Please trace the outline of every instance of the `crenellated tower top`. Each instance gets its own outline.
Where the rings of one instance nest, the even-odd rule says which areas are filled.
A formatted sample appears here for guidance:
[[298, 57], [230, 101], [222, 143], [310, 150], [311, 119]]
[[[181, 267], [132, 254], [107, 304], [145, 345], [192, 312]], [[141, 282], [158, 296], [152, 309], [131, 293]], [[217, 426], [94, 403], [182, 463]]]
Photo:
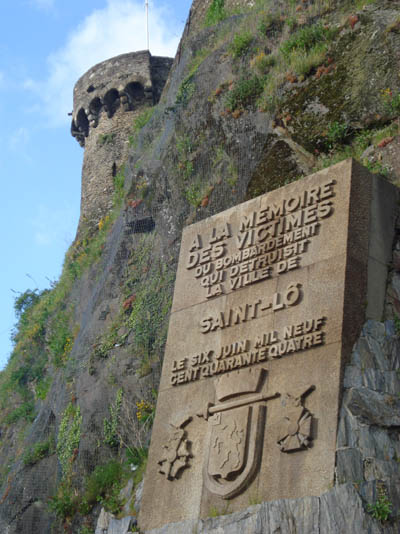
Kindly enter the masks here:
[[112, 205], [112, 195], [114, 188], [114, 177], [121, 169], [128, 155], [129, 144], [128, 139], [132, 132], [133, 120], [144, 108], [155, 105], [160, 97], [172, 64], [172, 58], [150, 56], [148, 50], [120, 55], [97, 64], [84, 74], [75, 85], [74, 91], [71, 133], [85, 150], [82, 172], [81, 212], [78, 232], [84, 226], [94, 227], [107, 213]]

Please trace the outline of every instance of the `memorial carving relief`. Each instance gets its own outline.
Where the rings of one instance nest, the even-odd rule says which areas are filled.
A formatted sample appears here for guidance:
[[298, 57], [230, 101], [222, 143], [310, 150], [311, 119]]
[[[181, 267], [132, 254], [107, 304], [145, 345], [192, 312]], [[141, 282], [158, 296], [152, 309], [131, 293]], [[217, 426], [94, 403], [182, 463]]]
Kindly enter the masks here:
[[294, 395], [287, 393], [283, 396], [282, 403], [284, 414], [281, 426], [281, 433], [277, 443], [282, 452], [288, 452], [302, 450], [306, 449], [311, 446], [312, 435], [311, 437], [312, 415], [303, 405], [305, 396], [315, 390], [315, 386], [312, 385], [300, 394]]
[[157, 462], [160, 465], [159, 472], [167, 477], [168, 480], [173, 480], [178, 477], [180, 473], [188, 464], [191, 454], [189, 450], [190, 442], [188, 441], [186, 432], [184, 428], [192, 419], [192, 417], [187, 417], [180, 425], [176, 426], [171, 424], [171, 434], [167, 441], [163, 446], [163, 457]]
[[206, 485], [211, 492], [226, 499], [235, 496], [248, 484], [258, 465], [265, 424], [265, 401], [278, 397], [280, 393], [268, 391], [267, 371], [263, 369], [257, 369], [253, 374], [251, 368], [232, 375], [228, 374], [224, 375], [215, 381], [216, 397], [221, 402], [217, 404], [207, 403], [203, 412], [198, 415], [208, 421], [208, 428], [203, 476]]
[[288, 499], [323, 494], [334, 482], [337, 425], [343, 365], [364, 321], [365, 302], [369, 302], [366, 314], [381, 314], [392, 238], [387, 229], [393, 227], [396, 194], [391, 186], [349, 160], [187, 227], [183, 232], [174, 296], [139, 521], [143, 531], [181, 520], [209, 516], [211, 508], [226, 509], [228, 499], [230, 512], [247, 508], [253, 495], [262, 500]]

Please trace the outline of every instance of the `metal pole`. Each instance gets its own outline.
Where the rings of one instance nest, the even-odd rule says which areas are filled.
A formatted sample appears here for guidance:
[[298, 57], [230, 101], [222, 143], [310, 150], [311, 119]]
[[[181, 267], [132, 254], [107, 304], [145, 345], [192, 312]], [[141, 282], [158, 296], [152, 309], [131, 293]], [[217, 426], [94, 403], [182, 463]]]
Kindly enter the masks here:
[[145, 1], [146, 11], [146, 23], [147, 41], [147, 50], [149, 50], [149, 4], [148, 0]]

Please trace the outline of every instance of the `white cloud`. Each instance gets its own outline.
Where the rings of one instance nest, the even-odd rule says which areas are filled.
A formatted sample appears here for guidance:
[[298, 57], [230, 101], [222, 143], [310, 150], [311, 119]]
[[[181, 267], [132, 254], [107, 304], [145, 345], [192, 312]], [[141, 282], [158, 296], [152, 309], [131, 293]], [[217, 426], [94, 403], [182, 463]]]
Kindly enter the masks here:
[[[24, 87], [29, 90], [34, 91], [42, 101], [42, 105], [51, 125], [56, 126], [69, 122], [68, 114], [72, 109], [72, 101], [73, 87], [78, 78], [91, 67], [99, 62], [119, 54], [134, 51], [142, 50], [147, 48], [146, 34], [146, 26], [144, 2], [137, 0], [108, 0], [106, 8], [93, 11], [67, 39], [65, 46], [55, 52], [48, 58], [49, 68], [49, 75], [46, 81], [26, 80]], [[157, 55], [174, 56], [179, 40], [175, 28], [171, 27], [170, 20], [163, 8], [154, 7], [150, 8], [150, 49], [152, 54]]]
[[45, 205], [41, 205], [37, 207], [37, 212], [31, 223], [33, 230], [34, 241], [37, 245], [45, 247], [51, 246], [57, 243], [64, 242], [69, 246], [74, 236], [71, 229], [76, 227], [76, 210], [71, 206], [65, 205], [55, 209]]

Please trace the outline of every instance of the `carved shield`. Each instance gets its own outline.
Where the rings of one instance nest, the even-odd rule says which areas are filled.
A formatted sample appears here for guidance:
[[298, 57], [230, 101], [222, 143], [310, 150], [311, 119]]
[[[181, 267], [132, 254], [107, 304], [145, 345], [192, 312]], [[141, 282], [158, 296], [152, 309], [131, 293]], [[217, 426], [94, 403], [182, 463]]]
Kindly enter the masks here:
[[249, 424], [249, 416], [250, 406], [235, 409], [215, 415], [210, 421], [211, 427], [211, 441], [210, 446], [211, 450], [209, 460], [208, 470], [209, 474], [217, 479], [228, 480], [239, 473], [243, 468], [245, 460], [247, 435]]
[[266, 413], [266, 401], [277, 397], [280, 393], [268, 391], [267, 376], [267, 369], [253, 369], [249, 368], [226, 374], [215, 380], [215, 385], [217, 404], [209, 403], [205, 406], [205, 410], [197, 415], [208, 421], [208, 429], [205, 446], [205, 460], [203, 466], [203, 477], [205, 484], [209, 491], [225, 499], [234, 497], [248, 486], [259, 466], [263, 444]]
[[235, 496], [248, 486], [258, 467], [263, 440], [263, 432], [265, 424], [265, 405], [256, 404], [251, 406], [244, 406], [218, 413], [208, 419], [208, 432], [206, 448], [207, 451], [203, 471], [203, 475], [206, 486], [213, 493], [227, 499]]

